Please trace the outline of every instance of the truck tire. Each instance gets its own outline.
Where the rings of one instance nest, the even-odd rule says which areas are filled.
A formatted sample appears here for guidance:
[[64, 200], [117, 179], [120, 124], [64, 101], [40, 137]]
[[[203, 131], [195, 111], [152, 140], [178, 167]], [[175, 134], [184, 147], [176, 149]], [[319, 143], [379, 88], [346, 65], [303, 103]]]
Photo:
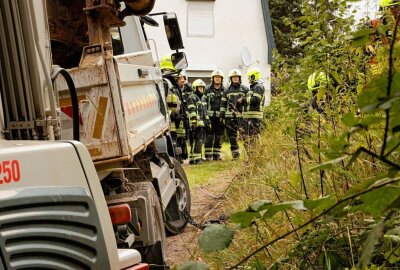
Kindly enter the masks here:
[[158, 239], [154, 245], [142, 247], [138, 249], [142, 256], [143, 261], [151, 265], [149, 269], [169, 269], [166, 263], [166, 253], [167, 249], [166, 242], [166, 236], [163, 224], [163, 215], [162, 208], [160, 203], [159, 198], [156, 192], [152, 187], [151, 183], [139, 183], [142, 185], [151, 185], [151, 188], [149, 186], [149, 191], [151, 190], [152, 206], [154, 219], [153, 219], [155, 230], [155, 239]]
[[190, 190], [187, 178], [185, 173], [179, 161], [174, 158], [171, 158], [175, 167], [175, 171], [176, 191], [173, 197], [170, 201], [166, 209], [165, 214], [165, 228], [168, 235], [175, 235], [179, 234], [183, 231], [186, 226], [188, 221], [185, 217], [184, 212], [190, 214], [191, 206], [191, 199]]

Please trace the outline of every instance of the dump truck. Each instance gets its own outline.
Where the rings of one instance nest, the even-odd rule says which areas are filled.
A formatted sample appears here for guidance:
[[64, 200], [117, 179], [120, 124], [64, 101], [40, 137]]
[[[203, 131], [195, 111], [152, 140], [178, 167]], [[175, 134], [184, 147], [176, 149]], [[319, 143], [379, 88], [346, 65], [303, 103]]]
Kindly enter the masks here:
[[[179, 149], [169, 134], [170, 120], [167, 113], [161, 72], [156, 60], [157, 51], [151, 50], [144, 29], [144, 24], [154, 24], [150, 15], [155, 0], [0, 0], [0, 123], [2, 128], [0, 143], [0, 269], [131, 269], [166, 269], [166, 234], [178, 234], [185, 228], [191, 205], [190, 191], [186, 175], [178, 160]], [[172, 60], [177, 69], [185, 68], [187, 64], [185, 53], [178, 51], [184, 47], [175, 13], [154, 14], [164, 17], [166, 35], [173, 51]]]

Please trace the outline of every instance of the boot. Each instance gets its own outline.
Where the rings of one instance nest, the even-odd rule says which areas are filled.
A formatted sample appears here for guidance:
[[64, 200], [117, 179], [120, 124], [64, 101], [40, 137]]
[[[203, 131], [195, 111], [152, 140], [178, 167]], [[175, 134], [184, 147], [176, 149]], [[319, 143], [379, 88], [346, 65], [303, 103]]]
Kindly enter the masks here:
[[214, 161], [222, 161], [222, 159], [220, 155], [214, 155], [213, 158]]

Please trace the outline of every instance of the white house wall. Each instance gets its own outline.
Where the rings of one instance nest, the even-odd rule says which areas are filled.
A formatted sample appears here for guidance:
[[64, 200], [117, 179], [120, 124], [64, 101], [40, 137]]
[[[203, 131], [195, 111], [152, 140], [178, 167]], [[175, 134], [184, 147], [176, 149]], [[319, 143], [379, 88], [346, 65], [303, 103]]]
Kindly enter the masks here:
[[[267, 91], [268, 102], [269, 104], [270, 82], [270, 68], [267, 62], [268, 52], [267, 40], [264, 23], [261, 4], [261, 0], [216, 0], [211, 2], [214, 3], [214, 37], [189, 37], [187, 34], [187, 11], [188, 3], [202, 3], [209, 4], [210, 1], [163, 0], [157, 0], [152, 13], [161, 12], [176, 12], [179, 21], [184, 45], [189, 64], [187, 71], [189, 77], [209, 77], [212, 70], [219, 68], [227, 75], [232, 68], [239, 68], [244, 75], [248, 68], [242, 63], [241, 54], [241, 48], [246, 47], [250, 50], [253, 62], [257, 62], [250, 67], [257, 67], [261, 69]], [[162, 16], [152, 17], [160, 23], [160, 28], [146, 26], [147, 37], [156, 41], [159, 58], [168, 53], [171, 53], [165, 36]], [[248, 80], [244, 78], [244, 84]]]

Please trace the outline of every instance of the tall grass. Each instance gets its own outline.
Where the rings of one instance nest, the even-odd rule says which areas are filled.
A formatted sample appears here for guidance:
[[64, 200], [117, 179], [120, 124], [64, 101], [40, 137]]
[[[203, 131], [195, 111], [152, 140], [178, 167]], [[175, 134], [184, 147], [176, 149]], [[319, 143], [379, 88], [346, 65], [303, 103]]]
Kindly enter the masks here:
[[[295, 123], [291, 117], [272, 117], [267, 122], [259, 140], [252, 148], [256, 149], [242, 163], [241, 173], [236, 177], [228, 192], [225, 206], [225, 210], [228, 214], [243, 210], [251, 203], [258, 200], [270, 200], [275, 203], [302, 199], [306, 198], [299, 171], [299, 154], [308, 195], [312, 200], [321, 197], [321, 177], [319, 171], [313, 172], [309, 169], [318, 164], [317, 137], [318, 126], [313, 121], [303, 122], [299, 121]], [[272, 219], [243, 230], [238, 231], [231, 246], [225, 251], [209, 254], [203, 254], [204, 258], [212, 269], [222, 269], [232, 265], [263, 243], [267, 242], [303, 223], [312, 216], [307, 212], [287, 212], [278, 214]], [[340, 255], [347, 259], [350, 266], [352, 257], [345, 254], [361, 248], [356, 240], [350, 244], [345, 241], [348, 228], [353, 234], [360, 228], [364, 228], [363, 216], [354, 215], [346, 219], [341, 223], [319, 226], [318, 229], [310, 226], [287, 238], [279, 241], [266, 250], [255, 257], [247, 264], [250, 269], [263, 269], [281, 258], [286, 258], [300, 242], [300, 240], [319, 236], [315, 232], [327, 230], [329, 235], [336, 235], [342, 240]], [[352, 186], [369, 175], [375, 175], [381, 165], [375, 163], [369, 158], [363, 158], [350, 171], [340, 166], [331, 171], [325, 171], [323, 176], [324, 194], [340, 197]], [[322, 248], [326, 248], [325, 255], [332, 251], [332, 245], [328, 242], [325, 247], [320, 246], [313, 250], [300, 251], [308, 258], [294, 257], [283, 269], [312, 269], [310, 259], [324, 260], [321, 254]], [[320, 137], [322, 149], [332, 142], [333, 133], [332, 128], [328, 122], [324, 120]], [[338, 134], [344, 127], [338, 122], [336, 128]], [[297, 125], [298, 141], [296, 142], [295, 125]], [[327, 159], [326, 155], [322, 153], [322, 158]], [[357, 253], [352, 256], [358, 257]], [[306, 235], [302, 234], [307, 231]]]

